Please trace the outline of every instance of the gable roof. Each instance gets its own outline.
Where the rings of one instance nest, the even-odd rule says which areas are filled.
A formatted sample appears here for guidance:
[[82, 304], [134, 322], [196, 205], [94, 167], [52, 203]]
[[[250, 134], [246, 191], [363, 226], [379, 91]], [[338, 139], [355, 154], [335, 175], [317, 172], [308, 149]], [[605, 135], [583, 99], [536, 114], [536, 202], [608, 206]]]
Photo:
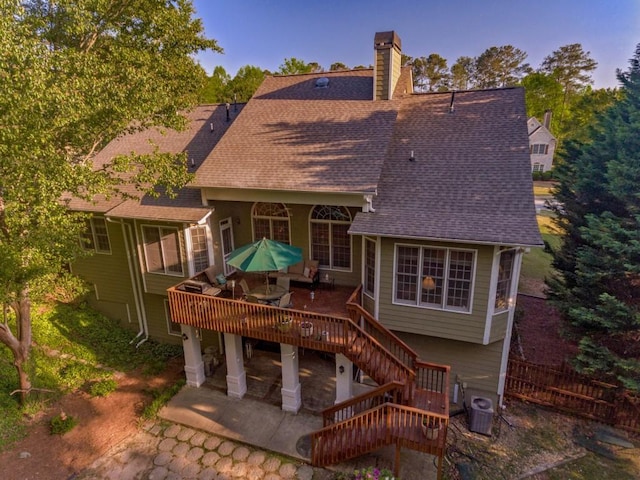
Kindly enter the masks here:
[[[463, 242], [527, 245], [542, 245], [536, 221], [531, 179], [523, 88], [505, 88], [492, 90], [420, 94], [403, 98], [378, 188], [379, 195], [373, 201], [374, 213], [359, 212], [350, 229], [350, 233], [412, 238], [422, 238]], [[414, 161], [409, 160], [413, 151]]]
[[[350, 71], [330, 72], [300, 75], [267, 77], [243, 111], [198, 171], [192, 186], [207, 187], [319, 192], [376, 192], [400, 102], [396, 100], [373, 102], [373, 73], [371, 69]], [[328, 87], [318, 88], [315, 81], [322, 77], [329, 79]], [[398, 86], [407, 84], [399, 81]]]
[[[120, 136], [112, 141], [94, 157], [94, 166], [98, 168], [109, 162], [116, 155], [133, 153], [140, 154], [151, 154], [157, 146], [160, 152], [171, 153], [187, 152], [191, 172], [197, 170], [231, 124], [226, 119], [226, 105], [202, 105], [185, 114], [188, 121], [186, 129], [182, 131], [155, 128]], [[115, 197], [108, 199], [101, 196], [97, 197], [94, 202], [88, 202], [75, 198], [69, 200], [69, 206], [72, 210], [96, 212], [119, 218], [133, 218], [155, 220], [198, 222], [210, 214], [211, 208], [203, 206], [199, 190], [184, 188], [177, 192], [177, 197], [172, 199], [163, 194], [156, 198], [146, 195], [138, 200], [125, 200]], [[137, 193], [132, 186], [126, 186], [125, 191], [130, 194]], [[233, 106], [229, 112], [233, 118], [239, 114]], [[238, 105], [238, 110], [242, 109], [243, 105]], [[210, 131], [213, 123], [214, 129]]]

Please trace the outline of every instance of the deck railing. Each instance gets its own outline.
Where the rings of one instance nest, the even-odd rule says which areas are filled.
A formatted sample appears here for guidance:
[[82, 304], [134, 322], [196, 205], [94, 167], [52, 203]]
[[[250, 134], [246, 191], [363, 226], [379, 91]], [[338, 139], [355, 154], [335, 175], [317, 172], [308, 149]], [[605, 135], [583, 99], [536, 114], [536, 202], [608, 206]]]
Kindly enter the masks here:
[[360, 299], [361, 299], [362, 286], [360, 285], [347, 300], [347, 310], [352, 321], [362, 327], [367, 334], [374, 338], [384, 347], [393, 354], [406, 366], [410, 369], [414, 369], [417, 358], [417, 353], [403, 341], [373, 318], [371, 314], [362, 307]]
[[393, 444], [439, 456], [438, 469], [440, 475], [444, 447], [448, 426], [449, 366], [419, 361], [415, 352], [391, 332], [378, 323], [360, 304], [361, 287], [355, 290], [347, 304], [350, 319], [302, 310], [289, 309], [182, 291], [174, 287], [168, 290], [171, 319], [177, 323], [274, 342], [294, 345], [343, 354], [381, 386], [373, 391], [334, 406], [323, 412], [324, 428], [312, 435], [312, 464], [321, 466], [355, 457], [385, 445]]
[[[446, 434], [449, 420], [447, 416], [397, 404], [386, 403], [355, 415], [338, 423], [331, 424], [312, 434], [312, 465], [325, 466], [351, 459], [387, 445], [393, 444], [434, 455], [438, 457], [438, 479], [441, 475], [443, 454], [446, 442]], [[396, 475], [399, 466], [396, 461]]]
[[323, 421], [323, 427], [346, 420], [359, 413], [386, 403], [392, 403], [403, 404], [403, 391], [404, 385], [399, 382], [390, 382], [370, 391], [353, 397], [340, 403], [330, 407], [322, 411]]

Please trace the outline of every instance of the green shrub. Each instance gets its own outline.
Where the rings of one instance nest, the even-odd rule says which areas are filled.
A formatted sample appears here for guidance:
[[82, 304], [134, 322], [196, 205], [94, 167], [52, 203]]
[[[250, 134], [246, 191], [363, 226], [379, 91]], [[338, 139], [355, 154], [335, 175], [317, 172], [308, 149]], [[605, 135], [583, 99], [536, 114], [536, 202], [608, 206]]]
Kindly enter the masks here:
[[183, 379], [181, 379], [175, 384], [162, 390], [154, 390], [150, 392], [152, 394], [153, 398], [152, 402], [145, 408], [142, 414], [142, 418], [148, 420], [156, 418], [159, 411], [172, 397], [176, 395], [185, 384], [187, 382]]
[[534, 171], [533, 173], [532, 171], [532, 177], [533, 181], [540, 181], [542, 178], [542, 172], [538, 171]]
[[90, 386], [89, 391], [90, 395], [97, 397], [105, 397], [116, 390], [118, 386], [116, 379], [109, 378], [111, 379], [106, 379], [95, 382]]
[[553, 176], [553, 174], [552, 170], [548, 170], [543, 172], [542, 171], [541, 180], [546, 181], [552, 180]]
[[51, 434], [63, 435], [74, 428], [77, 424], [77, 420], [73, 417], [69, 416], [62, 412], [62, 413], [52, 418], [50, 422], [50, 428]]

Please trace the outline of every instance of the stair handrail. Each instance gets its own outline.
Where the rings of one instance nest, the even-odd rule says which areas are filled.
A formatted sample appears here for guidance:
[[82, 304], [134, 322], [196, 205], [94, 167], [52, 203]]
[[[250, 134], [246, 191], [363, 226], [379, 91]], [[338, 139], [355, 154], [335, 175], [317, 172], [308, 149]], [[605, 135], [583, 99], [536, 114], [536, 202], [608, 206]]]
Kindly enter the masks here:
[[[311, 433], [311, 463], [315, 466], [323, 466], [344, 461], [364, 454], [387, 445], [395, 444], [441, 457], [444, 451], [449, 421], [449, 417], [445, 415], [427, 411], [412, 407], [390, 403], [385, 403], [362, 412], [342, 421], [331, 424]], [[362, 425], [368, 425], [379, 430], [376, 435], [364, 435], [360, 437], [366, 444], [362, 445], [353, 442], [353, 437]], [[322, 437], [349, 437], [349, 448], [342, 448], [344, 442], [321, 441]], [[423, 432], [427, 427], [437, 432], [434, 438], [430, 438]], [[441, 471], [439, 467], [439, 479]]]
[[[404, 385], [406, 398], [411, 398], [413, 392], [415, 377], [415, 371], [407, 365], [392, 352], [390, 351], [375, 338], [350, 319], [346, 319], [345, 324], [349, 326], [353, 333], [350, 343], [346, 346], [343, 354], [353, 362], [366, 373], [373, 378], [372, 372], [368, 372], [362, 367], [366, 367], [366, 363], [358, 364], [358, 358], [349, 358], [350, 347], [353, 346], [358, 338], [362, 338], [374, 345], [378, 347], [379, 351], [391, 362], [397, 366], [399, 371], [403, 373], [402, 377], [405, 381]], [[386, 383], [394, 380], [387, 380]]]
[[327, 426], [333, 423], [339, 422], [361, 412], [385, 403], [403, 403], [403, 392], [404, 384], [396, 381], [392, 381], [366, 392], [343, 401], [325, 409], [321, 413], [323, 420], [323, 426]]
[[[346, 307], [351, 319], [354, 323], [359, 324], [358, 320], [362, 319], [366, 325], [365, 332], [370, 328], [376, 332], [380, 333], [385, 340], [389, 342], [387, 349], [402, 361], [411, 369], [415, 369], [415, 363], [419, 355], [402, 340], [376, 320], [361, 304], [359, 300], [361, 296], [362, 285], [359, 285], [347, 300]], [[377, 339], [377, 335], [372, 336]]]

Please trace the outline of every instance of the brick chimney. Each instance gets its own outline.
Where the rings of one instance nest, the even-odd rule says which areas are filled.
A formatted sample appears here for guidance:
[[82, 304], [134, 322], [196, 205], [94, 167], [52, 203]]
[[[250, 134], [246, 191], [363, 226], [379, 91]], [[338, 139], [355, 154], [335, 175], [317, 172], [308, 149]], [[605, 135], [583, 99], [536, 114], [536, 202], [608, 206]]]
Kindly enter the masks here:
[[401, 41], [398, 35], [393, 31], [375, 33], [374, 41], [374, 100], [388, 100], [392, 99], [394, 90], [401, 72]]
[[550, 127], [551, 120], [552, 116], [552, 111], [550, 110], [546, 110], [544, 114], [543, 125], [545, 128], [549, 129]]

